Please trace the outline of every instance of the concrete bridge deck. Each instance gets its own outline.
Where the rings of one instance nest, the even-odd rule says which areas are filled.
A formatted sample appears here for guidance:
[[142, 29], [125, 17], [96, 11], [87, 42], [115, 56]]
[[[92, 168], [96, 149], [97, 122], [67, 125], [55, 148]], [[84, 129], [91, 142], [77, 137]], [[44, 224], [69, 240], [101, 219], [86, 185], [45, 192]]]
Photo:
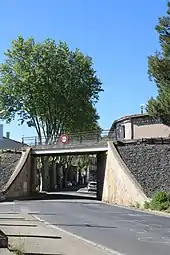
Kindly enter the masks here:
[[75, 155], [92, 154], [96, 154], [100, 152], [106, 152], [108, 150], [107, 146], [102, 146], [104, 147], [95, 147], [73, 148], [68, 148], [60, 149], [56, 148], [50, 149], [33, 149], [32, 154], [33, 155], [40, 156], [55, 155], [53, 154], [62, 155]]
[[103, 141], [99, 143], [93, 143], [81, 144], [74, 145], [70, 144], [62, 146], [51, 145], [37, 146], [32, 147], [32, 155], [43, 156], [47, 155], [51, 155], [55, 154], [60, 155], [66, 154], [69, 155], [92, 154], [96, 154], [100, 152], [105, 152], [108, 150], [108, 146], [106, 140], [104, 143]]

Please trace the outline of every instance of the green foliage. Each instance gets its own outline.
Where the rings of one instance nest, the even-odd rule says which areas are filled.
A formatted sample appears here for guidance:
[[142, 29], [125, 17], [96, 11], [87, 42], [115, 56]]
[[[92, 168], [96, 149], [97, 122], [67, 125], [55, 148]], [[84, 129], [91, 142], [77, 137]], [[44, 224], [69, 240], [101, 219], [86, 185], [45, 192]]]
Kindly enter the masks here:
[[152, 199], [150, 203], [149, 202], [145, 202], [144, 208], [146, 209], [157, 210], [159, 211], [166, 210], [169, 208], [170, 208], [170, 193], [163, 192], [159, 192], [155, 194]]
[[154, 81], [156, 83], [158, 91], [158, 94], [156, 98], [152, 98], [148, 101], [147, 106], [146, 108], [148, 113], [153, 116], [156, 117], [160, 118], [165, 124], [170, 125], [170, 2], [168, 2], [168, 8], [167, 15], [163, 17], [159, 18], [159, 20], [158, 24], [155, 29], [159, 35], [160, 48], [161, 48], [160, 52], [157, 51], [156, 53], [148, 58], [148, 72], [150, 79]]
[[12, 250], [13, 253], [17, 255], [24, 255], [24, 252], [22, 250], [18, 249], [16, 249]]
[[78, 170], [87, 170], [88, 167], [90, 163], [90, 156], [88, 155], [80, 155], [77, 160], [77, 161]]
[[55, 138], [59, 134], [63, 132], [68, 132], [87, 131], [95, 129], [99, 129], [98, 122], [99, 117], [96, 111], [95, 105], [99, 98], [99, 94], [102, 90], [100, 82], [93, 67], [92, 59], [88, 56], [83, 55], [78, 49], [71, 51], [66, 43], [60, 41], [57, 46], [54, 40], [48, 39], [41, 43], [36, 42], [32, 37], [26, 40], [19, 36], [16, 40], [12, 41], [12, 47], [5, 52], [6, 59], [4, 63], [0, 65], [0, 105], [1, 109], [5, 109], [7, 112], [3, 118], [9, 123], [18, 115], [21, 126], [25, 121], [29, 127], [35, 127], [40, 140], [42, 136], [45, 136], [47, 140]]
[[144, 205], [144, 209], [149, 209], [150, 205], [151, 204], [147, 201], [145, 201]]
[[140, 203], [138, 202], [136, 202], [136, 206], [135, 207], [139, 209], [140, 207]]

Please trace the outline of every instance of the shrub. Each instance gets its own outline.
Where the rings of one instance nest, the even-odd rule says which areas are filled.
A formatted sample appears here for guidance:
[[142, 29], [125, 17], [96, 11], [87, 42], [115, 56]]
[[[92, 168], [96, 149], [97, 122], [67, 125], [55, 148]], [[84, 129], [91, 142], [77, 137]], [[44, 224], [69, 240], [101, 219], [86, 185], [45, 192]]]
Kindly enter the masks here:
[[140, 208], [140, 203], [138, 202], [136, 202], [136, 208], [140, 209], [138, 208]]
[[158, 211], [167, 210], [170, 206], [170, 193], [163, 192], [159, 192], [155, 194], [152, 199], [150, 203], [149, 204], [149, 208], [153, 210], [160, 210]]
[[147, 201], [145, 201], [144, 205], [144, 209], [149, 209], [150, 207], [150, 203]]

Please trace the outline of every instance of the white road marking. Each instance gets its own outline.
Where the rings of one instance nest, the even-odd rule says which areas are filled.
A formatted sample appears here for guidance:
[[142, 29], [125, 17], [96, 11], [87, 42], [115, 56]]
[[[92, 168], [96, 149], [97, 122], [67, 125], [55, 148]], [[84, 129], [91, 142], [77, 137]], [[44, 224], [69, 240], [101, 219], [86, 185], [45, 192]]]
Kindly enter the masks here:
[[16, 203], [14, 202], [2, 202], [1, 204], [0, 202], [0, 206], [7, 205], [14, 205]]
[[39, 221], [57, 230], [62, 231], [62, 232], [78, 239], [91, 245], [99, 248], [107, 252], [109, 252], [109, 254], [118, 255], [125, 255], [127, 254], [116, 252], [118, 251], [113, 250], [101, 245], [96, 243], [84, 238], [72, 233], [61, 228], [57, 226], [55, 226], [38, 217], [37, 215], [33, 215], [34, 218]]
[[144, 230], [142, 231], [136, 233], [138, 234], [145, 234], [149, 231]]
[[144, 215], [140, 214], [130, 214], [130, 213], [126, 215], [130, 216], [134, 217], [132, 216], [137, 217], [142, 217]]
[[151, 237], [142, 237], [138, 238], [139, 241], [144, 242], [156, 244], [166, 244], [170, 246], [170, 239], [168, 240], [169, 239], [165, 240], [158, 240], [160, 239], [156, 240], [155, 240]]
[[131, 223], [135, 223], [134, 220], [122, 219], [117, 219], [114, 221], [119, 222], [124, 222]]
[[148, 225], [151, 227], [158, 227], [158, 228], [162, 227], [163, 228], [165, 226], [158, 224], [152, 224], [152, 223]]

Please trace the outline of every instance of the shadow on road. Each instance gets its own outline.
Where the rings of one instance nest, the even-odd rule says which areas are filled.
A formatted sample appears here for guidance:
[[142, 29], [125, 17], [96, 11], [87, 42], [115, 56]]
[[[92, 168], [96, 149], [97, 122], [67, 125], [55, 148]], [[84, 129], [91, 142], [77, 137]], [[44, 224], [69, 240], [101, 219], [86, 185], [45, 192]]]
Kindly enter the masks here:
[[57, 188], [55, 190], [51, 189], [48, 190], [48, 192], [64, 192], [67, 191], [65, 192], [70, 191], [70, 192], [73, 191], [74, 192], [75, 190], [75, 192], [86, 187], [87, 185], [82, 184], [81, 186], [81, 184], [79, 185], [69, 187]]
[[[43, 255], [41, 254], [43, 253], [38, 253], [32, 252], [34, 253], [24, 253], [24, 255]], [[48, 253], [50, 254], [45, 253], [42, 254], [44, 255], [63, 255], [65, 254], [54, 253], [56, 254], [52, 253]]]
[[6, 236], [11, 237], [17, 237], [22, 238], [20, 237], [27, 238], [37, 238], [52, 239], [62, 239], [62, 237], [58, 236], [53, 236], [39, 235], [34, 235], [20, 234], [16, 235], [18, 234], [9, 234]]
[[112, 226], [108, 226], [100, 225], [86, 224], [57, 224], [53, 223], [51, 224], [59, 227], [64, 227], [62, 226], [69, 227], [82, 227], [93, 228], [97, 228], [110, 229], [114, 229], [118, 227]]
[[82, 194], [73, 194], [69, 193], [69, 194], [63, 192], [63, 193], [52, 194], [46, 193], [38, 193], [32, 196], [28, 197], [23, 197], [7, 198], [3, 201], [1, 202], [12, 202], [16, 201], [33, 200], [70, 200], [68, 199], [73, 200], [79, 199], [80, 200], [84, 199], [93, 200], [94, 200], [98, 199], [94, 196], [89, 196]]

